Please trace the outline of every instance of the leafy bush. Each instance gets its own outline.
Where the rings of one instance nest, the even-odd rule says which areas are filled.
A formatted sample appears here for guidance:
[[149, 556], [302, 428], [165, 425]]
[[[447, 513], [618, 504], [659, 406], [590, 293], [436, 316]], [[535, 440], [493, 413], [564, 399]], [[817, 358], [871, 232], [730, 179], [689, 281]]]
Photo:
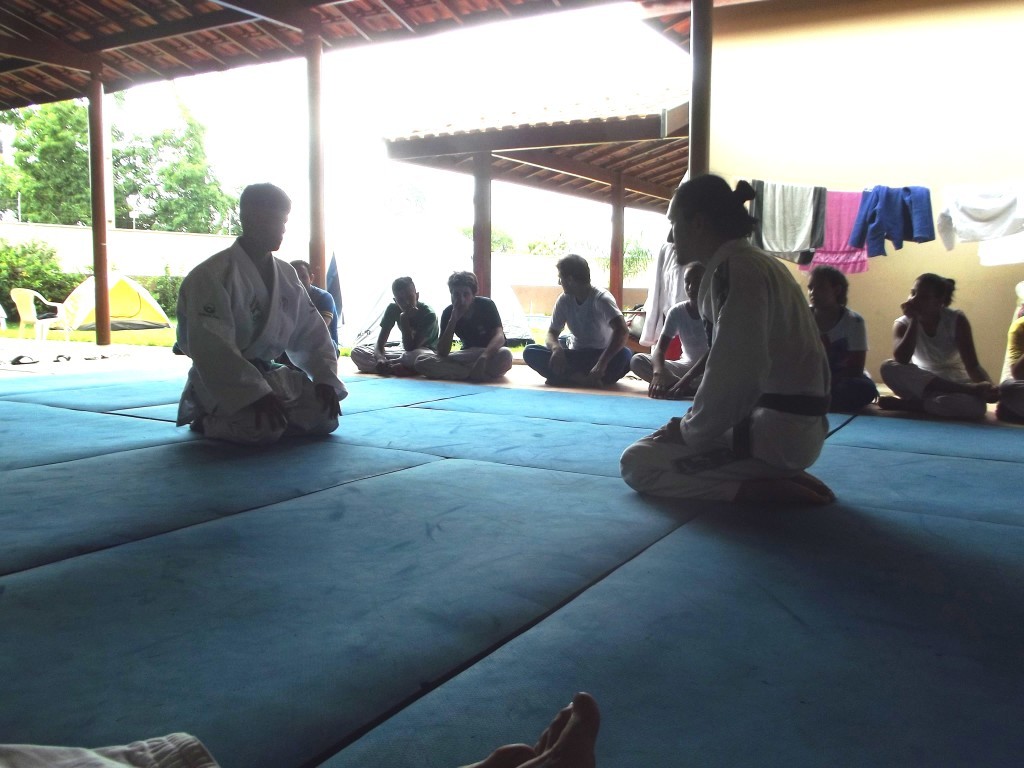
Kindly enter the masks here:
[[0, 238], [0, 301], [9, 319], [13, 320], [18, 317], [14, 303], [10, 296], [10, 289], [20, 287], [35, 290], [51, 301], [62, 302], [86, 276], [79, 274], [71, 274], [62, 272], [53, 247], [44, 242], [32, 241], [22, 244], [12, 244]]
[[138, 276], [132, 277], [149, 292], [169, 317], [175, 317], [178, 294], [183, 277], [171, 275], [169, 267], [165, 265], [164, 274], [160, 276]]

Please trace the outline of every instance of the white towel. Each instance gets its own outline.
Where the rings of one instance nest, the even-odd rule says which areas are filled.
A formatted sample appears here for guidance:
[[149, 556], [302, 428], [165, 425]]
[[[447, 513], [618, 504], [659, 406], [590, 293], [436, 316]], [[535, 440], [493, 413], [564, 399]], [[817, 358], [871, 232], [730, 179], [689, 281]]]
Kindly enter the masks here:
[[937, 222], [937, 230], [946, 250], [952, 250], [958, 237], [963, 242], [984, 241], [1024, 232], [1024, 184], [993, 186], [965, 186], [949, 187], [944, 190], [946, 206], [939, 216]]
[[813, 206], [814, 186], [809, 186], [764, 182], [764, 190], [761, 211], [761, 230], [764, 250], [785, 254], [797, 254], [810, 248], [813, 222]]

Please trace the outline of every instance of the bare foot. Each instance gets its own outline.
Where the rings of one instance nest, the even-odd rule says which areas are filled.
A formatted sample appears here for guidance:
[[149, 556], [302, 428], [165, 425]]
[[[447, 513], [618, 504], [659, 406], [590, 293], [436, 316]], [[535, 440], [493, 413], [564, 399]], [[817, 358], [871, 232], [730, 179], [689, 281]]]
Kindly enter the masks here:
[[596, 768], [595, 748], [600, 722], [600, 712], [595, 699], [587, 693], [577, 693], [571, 704], [558, 712], [533, 749], [526, 745], [512, 745], [498, 749], [484, 761], [465, 768]]
[[835, 501], [835, 495], [826, 485], [807, 473], [803, 473], [795, 477], [785, 478], [769, 478], [745, 481], [741, 485], [735, 501], [746, 502], [791, 503], [815, 505], [826, 505]]
[[996, 403], [999, 399], [999, 388], [988, 382], [978, 382], [971, 385], [972, 394], [988, 403]]

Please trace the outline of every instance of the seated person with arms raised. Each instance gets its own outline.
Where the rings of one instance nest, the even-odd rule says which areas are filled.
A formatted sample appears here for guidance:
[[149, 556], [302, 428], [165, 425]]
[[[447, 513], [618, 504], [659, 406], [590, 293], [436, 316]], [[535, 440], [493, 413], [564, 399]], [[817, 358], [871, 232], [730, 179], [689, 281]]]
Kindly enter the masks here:
[[734, 191], [720, 176], [704, 175], [680, 185], [673, 197], [668, 212], [677, 249], [705, 264], [707, 271], [698, 296], [701, 314], [714, 328], [703, 379], [689, 411], [627, 448], [619, 461], [623, 478], [633, 489], [659, 497], [828, 504], [836, 497], [826, 485], [803, 470], [818, 458], [828, 431], [829, 369], [818, 331], [801, 290], [786, 266], [778, 259], [751, 245], [747, 239], [755, 223], [743, 204], [754, 197], [753, 187], [742, 181]]
[[[180, 288], [177, 309], [177, 347], [193, 361], [179, 407], [177, 425], [188, 424], [208, 437], [246, 444], [270, 444], [285, 434], [327, 434], [338, 428], [339, 402], [348, 393], [337, 375], [337, 350], [319, 313], [312, 304], [293, 267], [272, 255], [281, 245], [291, 204], [285, 192], [269, 183], [247, 186], [240, 198], [239, 213], [243, 233], [230, 248], [203, 261], [186, 276]], [[286, 353], [296, 369], [272, 362]]]
[[[453, 273], [447, 280], [452, 303], [442, 313], [436, 354], [421, 356], [415, 364], [416, 371], [428, 378], [438, 379], [482, 381], [501, 377], [511, 369], [513, 356], [511, 350], [504, 346], [505, 336], [500, 315], [496, 306], [490, 298], [477, 296], [478, 282], [474, 272], [463, 271]], [[450, 351], [456, 334], [462, 343], [462, 350]]]
[[896, 395], [879, 397], [879, 407], [884, 409], [921, 411], [940, 417], [954, 419], [983, 419], [987, 410], [987, 403], [998, 400], [999, 392], [979, 363], [969, 322], [962, 312], [951, 308], [956, 282], [930, 272], [918, 277], [901, 308], [904, 314], [894, 322], [893, 358], [884, 362], [880, 371], [884, 382]]
[[312, 284], [308, 262], [297, 260], [290, 263], [295, 269], [299, 279], [306, 289], [310, 299], [317, 310], [324, 319], [336, 348], [338, 347], [338, 312], [335, 300], [329, 292]]
[[856, 411], [877, 399], [878, 392], [874, 383], [864, 370], [867, 346], [866, 326], [862, 317], [847, 307], [848, 283], [846, 276], [839, 270], [830, 266], [818, 266], [812, 270], [808, 285], [810, 306], [821, 335], [831, 371], [831, 411], [850, 413]]
[[[1006, 355], [999, 389], [1000, 395], [996, 411], [997, 418], [1008, 423], [1024, 424], [1024, 305], [1021, 305], [1008, 331]], [[1017, 286], [1018, 295], [1024, 302], [1024, 281]]]
[[[708, 349], [707, 330], [699, 313], [697, 303], [698, 290], [705, 271], [704, 265], [699, 262], [691, 262], [683, 267], [683, 283], [687, 298], [671, 307], [666, 316], [664, 326], [658, 343], [650, 355], [641, 353], [633, 355], [630, 365], [632, 372], [650, 384], [648, 396], [658, 399], [683, 399], [693, 395], [700, 383]], [[677, 336], [681, 344], [681, 357], [675, 361], [665, 359], [666, 351]]]
[[[570, 253], [555, 264], [563, 293], [556, 301], [545, 345], [531, 344], [524, 349], [523, 358], [526, 364], [545, 378], [548, 384], [559, 386], [599, 386], [612, 384], [628, 373], [632, 353], [626, 346], [628, 329], [622, 314], [610, 292], [591, 285], [589, 264], [583, 257]], [[572, 334], [572, 342], [569, 349], [562, 345], [559, 335], [567, 325]]]
[[[411, 376], [416, 374], [415, 365], [419, 357], [435, 352], [439, 335], [437, 317], [430, 307], [419, 301], [419, 294], [411, 277], [399, 277], [392, 282], [393, 302], [386, 308], [380, 324], [380, 332], [375, 346], [358, 346], [351, 351], [351, 360], [362, 373], [376, 373], [380, 375]], [[402, 341], [402, 350], [389, 351], [386, 346], [392, 330], [398, 324]]]

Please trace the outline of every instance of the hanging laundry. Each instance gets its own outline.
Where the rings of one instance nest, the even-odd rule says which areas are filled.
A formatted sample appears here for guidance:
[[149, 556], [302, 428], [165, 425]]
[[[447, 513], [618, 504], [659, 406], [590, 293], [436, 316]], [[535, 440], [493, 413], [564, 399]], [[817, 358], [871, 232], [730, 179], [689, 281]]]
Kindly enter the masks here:
[[790, 261], [799, 262], [801, 255], [821, 246], [824, 239], [825, 204], [826, 188], [754, 180], [755, 197], [751, 204], [750, 213], [758, 222], [751, 237], [753, 245]]
[[920, 243], [935, 240], [935, 234], [929, 189], [922, 187], [911, 187], [893, 188], [880, 185], [863, 192], [857, 216], [848, 241], [850, 247], [863, 248], [866, 244], [869, 257], [886, 255], [884, 240], [890, 240], [896, 250], [902, 249], [904, 241]]
[[979, 263], [983, 266], [994, 266], [1024, 263], [1024, 231], [1013, 235], [980, 242], [978, 246]]
[[824, 241], [821, 248], [815, 250], [813, 258], [809, 264], [800, 266], [801, 270], [807, 271], [817, 266], [826, 265], [836, 268], [845, 273], [852, 274], [868, 271], [868, 257], [865, 249], [850, 246], [848, 241], [860, 207], [861, 192], [836, 192], [829, 190], [826, 195]]
[[938, 228], [940, 237], [947, 250], [953, 250], [957, 236], [963, 242], [977, 242], [1015, 234], [1024, 231], [1024, 187], [1006, 185], [1002, 187], [988, 186], [960, 186], [945, 188], [944, 193], [946, 206], [938, 218]]

